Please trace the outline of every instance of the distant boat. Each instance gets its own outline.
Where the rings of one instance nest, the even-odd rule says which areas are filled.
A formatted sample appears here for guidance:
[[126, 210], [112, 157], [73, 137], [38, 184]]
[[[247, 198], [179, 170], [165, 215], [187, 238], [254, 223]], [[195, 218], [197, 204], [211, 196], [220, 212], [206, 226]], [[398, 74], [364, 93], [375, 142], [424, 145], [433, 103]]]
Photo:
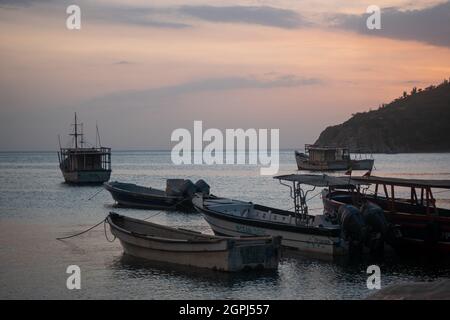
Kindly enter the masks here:
[[299, 170], [320, 171], [332, 171], [355, 170], [372, 170], [374, 163], [374, 159], [352, 159], [348, 148], [330, 147], [324, 147], [306, 144], [305, 147], [305, 154], [295, 150], [296, 161]]
[[109, 191], [119, 206], [147, 209], [153, 209], [176, 210], [191, 212], [195, 210], [192, 204], [191, 199], [195, 192], [201, 192], [206, 195], [209, 195], [209, 185], [201, 179], [194, 184], [190, 180], [180, 179], [168, 179], [166, 190], [162, 190], [138, 185], [130, 183], [116, 182], [109, 182], [104, 184], [105, 189]]
[[[62, 148], [60, 144], [60, 151], [58, 152], [59, 166], [66, 182], [72, 184], [100, 184], [109, 180], [111, 172], [111, 148], [103, 147], [101, 146], [85, 147], [85, 142], [83, 136], [82, 124], [77, 123], [77, 116], [75, 112], [74, 132], [69, 135], [73, 136], [73, 146], [68, 148]], [[98, 141], [100, 144], [100, 137], [97, 127], [97, 133]], [[81, 126], [80, 132], [78, 131]]]
[[220, 237], [187, 230], [169, 227], [112, 213], [111, 212], [107, 218], [112, 234], [119, 239], [126, 254], [137, 257], [147, 259], [152, 261], [232, 272], [255, 268], [266, 269], [277, 269], [280, 257], [280, 237], [248, 237], [242, 238], [234, 237]]

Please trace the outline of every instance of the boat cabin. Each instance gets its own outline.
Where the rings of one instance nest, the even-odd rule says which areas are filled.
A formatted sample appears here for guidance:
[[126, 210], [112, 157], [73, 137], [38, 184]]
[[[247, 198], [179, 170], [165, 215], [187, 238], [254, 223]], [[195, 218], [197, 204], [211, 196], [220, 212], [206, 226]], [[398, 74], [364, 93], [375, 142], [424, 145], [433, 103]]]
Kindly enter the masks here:
[[58, 152], [60, 165], [61, 170], [67, 171], [98, 170], [111, 170], [111, 148], [102, 147], [92, 148], [61, 148], [59, 154]]
[[336, 147], [319, 146], [307, 144], [305, 146], [305, 153], [309, 156], [309, 160], [318, 162], [337, 161], [346, 161], [350, 160], [350, 153], [348, 148]]

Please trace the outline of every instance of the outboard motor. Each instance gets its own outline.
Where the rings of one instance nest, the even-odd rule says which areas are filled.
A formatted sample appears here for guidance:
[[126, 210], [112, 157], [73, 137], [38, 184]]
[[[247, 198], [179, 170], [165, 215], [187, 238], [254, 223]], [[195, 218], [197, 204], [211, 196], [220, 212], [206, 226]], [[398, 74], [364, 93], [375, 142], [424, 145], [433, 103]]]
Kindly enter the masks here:
[[370, 249], [371, 253], [376, 254], [382, 254], [384, 247], [384, 243], [386, 240], [389, 229], [389, 224], [386, 219], [384, 215], [384, 211], [381, 207], [374, 203], [369, 201], [362, 205], [361, 210], [362, 215], [365, 223], [367, 227], [367, 235], [368, 235], [366, 244]]
[[202, 193], [203, 196], [206, 196], [210, 194], [210, 187], [202, 178], [195, 183], [196, 191], [196, 192], [201, 193]]
[[338, 217], [343, 233], [345, 240], [349, 241], [349, 247], [350, 255], [358, 254], [362, 254], [363, 247], [366, 237], [366, 227], [362, 216], [358, 208], [352, 205], [342, 205], [338, 211]]
[[381, 207], [374, 203], [367, 201], [361, 208], [361, 212], [365, 222], [370, 228], [372, 231], [379, 232], [384, 236], [388, 230], [388, 223], [384, 215], [384, 211]]
[[189, 199], [192, 199], [194, 196], [196, 192], [196, 187], [192, 181], [188, 179], [186, 179], [183, 183], [180, 188], [180, 192], [181, 191], [183, 196]]
[[185, 181], [185, 179], [167, 179], [166, 182], [166, 194], [170, 196], [180, 196], [183, 194], [182, 193], [181, 189]]

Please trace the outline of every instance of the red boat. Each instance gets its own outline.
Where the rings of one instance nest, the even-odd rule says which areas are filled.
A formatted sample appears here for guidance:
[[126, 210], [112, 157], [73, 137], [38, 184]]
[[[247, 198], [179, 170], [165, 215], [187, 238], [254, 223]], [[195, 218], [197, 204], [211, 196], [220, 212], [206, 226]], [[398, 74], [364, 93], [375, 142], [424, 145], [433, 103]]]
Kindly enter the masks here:
[[[444, 254], [450, 258], [450, 209], [438, 208], [432, 190], [437, 189], [450, 189], [450, 180], [428, 180], [370, 176], [356, 177], [352, 176], [351, 179], [360, 183], [357, 188], [349, 189], [328, 188], [324, 190], [322, 195], [325, 213], [335, 216], [342, 205], [349, 204], [359, 207], [368, 201], [376, 204], [381, 207], [388, 222], [399, 227], [401, 233], [395, 242], [395, 248], [399, 251], [422, 249], [430, 253]], [[374, 190], [369, 189], [368, 185], [374, 186]], [[403, 198], [396, 196], [401, 194]]]

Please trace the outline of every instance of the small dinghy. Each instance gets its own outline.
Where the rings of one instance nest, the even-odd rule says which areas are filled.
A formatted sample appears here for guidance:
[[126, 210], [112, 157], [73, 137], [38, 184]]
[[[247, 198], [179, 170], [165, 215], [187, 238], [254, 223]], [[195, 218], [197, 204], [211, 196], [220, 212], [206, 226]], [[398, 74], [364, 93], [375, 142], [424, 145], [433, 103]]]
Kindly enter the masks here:
[[191, 200], [196, 191], [208, 196], [210, 187], [204, 180], [199, 180], [194, 184], [192, 181], [183, 179], [167, 179], [166, 191], [162, 190], [138, 185], [130, 183], [114, 182], [109, 182], [104, 184], [105, 189], [109, 191], [119, 206], [148, 209], [153, 209], [176, 210], [190, 212], [196, 211], [194, 210]]
[[111, 212], [107, 218], [112, 234], [119, 239], [126, 254], [137, 257], [159, 262], [205, 268], [231, 272], [249, 269], [277, 269], [280, 256], [280, 245], [281, 239], [277, 237], [220, 237], [187, 230], [169, 227], [120, 215]]

